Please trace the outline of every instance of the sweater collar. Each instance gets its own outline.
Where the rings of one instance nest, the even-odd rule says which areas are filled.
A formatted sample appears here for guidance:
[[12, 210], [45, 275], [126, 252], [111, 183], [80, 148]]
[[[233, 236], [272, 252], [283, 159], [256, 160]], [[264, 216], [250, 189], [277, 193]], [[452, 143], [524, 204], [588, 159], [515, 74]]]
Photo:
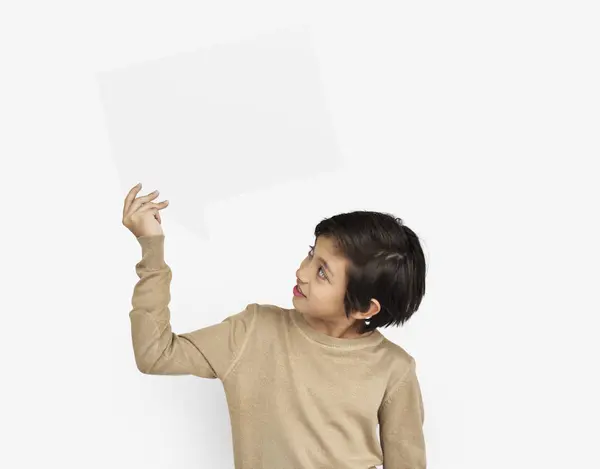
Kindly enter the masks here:
[[300, 329], [303, 334], [314, 341], [326, 346], [345, 349], [356, 349], [379, 344], [384, 338], [377, 328], [367, 335], [350, 339], [333, 337], [326, 334], [315, 329], [308, 323], [303, 314], [295, 309], [290, 309], [290, 316], [294, 324]]

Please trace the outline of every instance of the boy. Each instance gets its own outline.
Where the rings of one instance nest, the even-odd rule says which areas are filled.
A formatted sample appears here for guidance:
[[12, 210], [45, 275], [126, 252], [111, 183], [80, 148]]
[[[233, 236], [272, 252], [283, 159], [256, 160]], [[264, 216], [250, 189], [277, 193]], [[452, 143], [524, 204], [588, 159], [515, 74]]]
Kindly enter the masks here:
[[417, 237], [402, 221], [387, 214], [363, 211], [337, 215], [318, 224], [315, 230], [316, 241], [296, 272], [297, 284], [294, 288], [292, 310], [272, 305], [248, 304], [244, 310], [216, 324], [186, 334], [176, 334], [171, 331], [169, 311], [171, 271], [164, 259], [164, 238], [159, 211], [166, 207], [169, 202], [153, 203], [159, 192], [136, 198], [141, 184], [130, 190], [125, 200], [122, 222], [136, 237], [142, 248], [142, 260], [135, 266], [139, 280], [134, 289], [130, 316], [133, 347], [137, 367], [143, 374], [164, 375], [190, 375], [223, 381], [230, 416], [236, 469], [372, 469], [382, 464], [385, 469], [426, 469], [426, 455], [423, 431], [424, 409], [414, 358], [401, 347], [386, 339], [376, 328], [403, 324], [418, 308], [425, 291], [425, 259]]

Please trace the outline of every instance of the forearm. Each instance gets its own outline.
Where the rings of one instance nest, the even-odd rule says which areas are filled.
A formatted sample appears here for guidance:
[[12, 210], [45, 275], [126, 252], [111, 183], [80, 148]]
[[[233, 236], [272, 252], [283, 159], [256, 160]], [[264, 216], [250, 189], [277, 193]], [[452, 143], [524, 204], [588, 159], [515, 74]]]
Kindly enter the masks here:
[[142, 248], [142, 259], [136, 266], [136, 273], [140, 279], [134, 287], [132, 299], [132, 308], [130, 315], [132, 340], [136, 364], [139, 370], [145, 373], [149, 372], [172, 343], [173, 339], [170, 323], [170, 311], [168, 306], [170, 301], [170, 286], [172, 275], [171, 270], [164, 260], [164, 235], [138, 237], [137, 239]]

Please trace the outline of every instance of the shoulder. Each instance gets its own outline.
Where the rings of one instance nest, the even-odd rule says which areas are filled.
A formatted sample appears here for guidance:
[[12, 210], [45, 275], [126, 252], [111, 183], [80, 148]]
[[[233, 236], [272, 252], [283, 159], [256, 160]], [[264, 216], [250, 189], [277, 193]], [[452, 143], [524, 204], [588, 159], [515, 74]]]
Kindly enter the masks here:
[[283, 313], [287, 313], [288, 310], [279, 306], [271, 304], [259, 304], [255, 303], [257, 310], [262, 316], [279, 316]]
[[395, 370], [398, 373], [403, 374], [412, 366], [414, 366], [415, 358], [404, 348], [384, 336], [381, 346], [386, 350], [386, 354], [390, 363], [391, 368]]
[[257, 325], [260, 324], [261, 330], [265, 331], [271, 324], [274, 327], [280, 327], [285, 324], [286, 324], [289, 319], [289, 310], [275, 305], [269, 304], [249, 303], [242, 312], [237, 314], [241, 319], [245, 320]]
[[267, 322], [279, 319], [284, 315], [287, 315], [288, 311], [284, 308], [270, 304], [266, 304], [252, 303], [247, 305], [245, 309], [241, 314], [249, 315], [254, 317], [258, 320]]
[[394, 391], [413, 376], [416, 372], [416, 358], [404, 348], [388, 339], [384, 338], [381, 345], [386, 351], [386, 363], [388, 371], [387, 382], [385, 391], [382, 402], [387, 401]]

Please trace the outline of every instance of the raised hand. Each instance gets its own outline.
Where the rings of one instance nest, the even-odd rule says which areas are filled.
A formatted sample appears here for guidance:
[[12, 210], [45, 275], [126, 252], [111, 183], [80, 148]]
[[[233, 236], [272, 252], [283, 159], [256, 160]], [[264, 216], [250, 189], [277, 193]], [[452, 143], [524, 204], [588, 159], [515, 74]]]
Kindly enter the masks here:
[[132, 188], [127, 195], [124, 203], [122, 224], [126, 227], [137, 237], [144, 236], [160, 235], [164, 234], [162, 228], [159, 210], [165, 209], [168, 204], [168, 200], [158, 203], [150, 202], [159, 195], [159, 190], [155, 191], [145, 196], [136, 197], [142, 187], [141, 183]]

